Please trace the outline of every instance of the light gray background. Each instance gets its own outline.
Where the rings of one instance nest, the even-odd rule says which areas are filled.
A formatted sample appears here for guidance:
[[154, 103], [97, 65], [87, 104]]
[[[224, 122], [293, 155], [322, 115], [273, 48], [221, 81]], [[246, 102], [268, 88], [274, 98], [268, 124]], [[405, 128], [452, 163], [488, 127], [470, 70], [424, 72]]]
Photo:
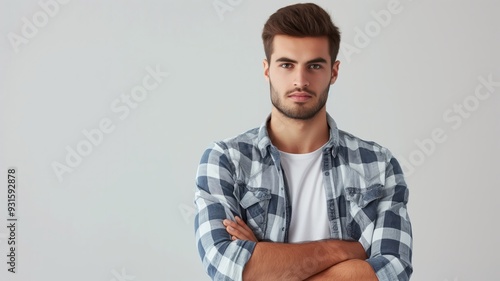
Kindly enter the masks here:
[[[21, 36], [25, 18], [31, 22], [44, 11], [37, 1], [3, 1], [0, 10], [0, 169], [2, 177], [0, 197], [0, 280], [207, 280], [196, 250], [193, 229], [193, 199], [195, 171], [203, 150], [213, 141], [232, 136], [261, 124], [270, 110], [268, 86], [262, 75], [263, 54], [260, 32], [267, 17], [280, 7], [296, 1], [207, 0], [203, 1], [72, 1], [58, 5], [59, 9], [17, 52], [9, 39], [11, 32]], [[406, 166], [410, 197], [409, 210], [414, 229], [414, 281], [496, 280], [498, 273], [498, 207], [500, 172], [499, 86], [491, 87], [491, 95], [482, 101], [473, 97], [482, 77], [500, 82], [499, 1], [420, 1], [400, 0], [398, 11], [385, 26], [375, 24], [375, 13], [387, 9], [389, 1], [359, 1], [315, 1], [331, 12], [343, 35], [343, 42], [359, 49], [353, 54], [341, 53], [340, 78], [331, 90], [327, 106], [340, 128], [388, 147]], [[18, 274], [7, 274], [6, 171], [10, 166], [18, 167]], [[68, 146], [74, 149], [85, 138], [81, 130], [92, 130], [108, 117], [115, 128], [69, 173], [64, 173], [60, 182], [51, 166], [54, 161], [64, 164]], [[148, 74], [146, 67], [157, 68], [170, 74], [123, 120], [109, 108], [122, 93], [128, 95]], [[442, 130], [441, 142], [421, 148], [417, 142], [431, 138], [433, 130]], [[448, 111], [465, 101], [467, 118]], [[373, 34], [361, 45], [358, 31], [366, 28]], [[214, 4], [231, 7], [222, 13], [216, 11]]]

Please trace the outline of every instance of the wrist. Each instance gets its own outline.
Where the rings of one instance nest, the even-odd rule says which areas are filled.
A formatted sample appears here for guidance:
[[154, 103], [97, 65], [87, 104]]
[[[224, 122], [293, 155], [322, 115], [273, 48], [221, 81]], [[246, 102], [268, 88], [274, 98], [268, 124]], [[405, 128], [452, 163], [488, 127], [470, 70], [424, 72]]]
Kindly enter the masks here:
[[337, 262], [341, 262], [354, 259], [359, 259], [364, 260], [367, 258], [365, 250], [359, 242], [353, 241], [332, 240], [328, 240], [329, 244], [329, 250], [331, 254], [329, 255]]

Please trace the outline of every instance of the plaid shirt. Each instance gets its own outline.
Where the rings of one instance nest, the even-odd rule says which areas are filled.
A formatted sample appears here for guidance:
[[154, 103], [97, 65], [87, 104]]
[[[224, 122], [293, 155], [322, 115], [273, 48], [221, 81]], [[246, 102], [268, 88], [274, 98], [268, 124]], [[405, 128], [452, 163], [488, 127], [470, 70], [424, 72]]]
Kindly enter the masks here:
[[[195, 200], [197, 211], [195, 219], [196, 238], [198, 250], [207, 271], [213, 280], [242, 280], [242, 273], [246, 262], [250, 259], [256, 243], [242, 240], [232, 241], [221, 221], [226, 218], [233, 219], [237, 215], [243, 218], [260, 241], [288, 242], [288, 232], [292, 209], [288, 200], [286, 179], [283, 175], [278, 149], [270, 142], [265, 122], [261, 127], [250, 130], [236, 137], [215, 143], [204, 152], [197, 172]], [[328, 115], [328, 122], [330, 129], [330, 138], [323, 150], [323, 172], [331, 239], [335, 239], [359, 241], [366, 251], [369, 258], [366, 260], [373, 268], [380, 280], [409, 280], [412, 272], [411, 258], [412, 254], [412, 238], [411, 225], [407, 212], [408, 192], [400, 165], [387, 149], [373, 142], [365, 141], [338, 129], [333, 119]]]

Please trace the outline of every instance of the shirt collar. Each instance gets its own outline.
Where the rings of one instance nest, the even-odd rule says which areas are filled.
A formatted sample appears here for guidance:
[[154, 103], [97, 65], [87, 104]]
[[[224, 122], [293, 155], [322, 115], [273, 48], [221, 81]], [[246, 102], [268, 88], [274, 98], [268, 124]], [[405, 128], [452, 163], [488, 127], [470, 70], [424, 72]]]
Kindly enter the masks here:
[[[327, 143], [324, 148], [326, 150], [331, 150], [332, 155], [335, 157], [337, 153], [337, 150], [339, 146], [339, 131], [337, 127], [336, 123], [332, 117], [327, 113], [327, 119], [328, 125], [330, 129], [329, 132], [329, 139]], [[267, 147], [274, 147], [270, 140], [267, 128], [267, 125], [271, 117], [271, 114], [269, 114], [265, 121], [261, 125], [259, 129], [258, 136], [258, 147], [262, 155], [266, 156], [269, 151]]]

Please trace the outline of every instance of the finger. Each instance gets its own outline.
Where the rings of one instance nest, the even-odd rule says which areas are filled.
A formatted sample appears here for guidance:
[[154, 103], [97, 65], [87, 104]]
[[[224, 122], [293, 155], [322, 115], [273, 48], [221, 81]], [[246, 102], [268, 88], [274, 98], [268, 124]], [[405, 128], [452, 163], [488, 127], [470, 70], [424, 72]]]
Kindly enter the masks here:
[[253, 233], [253, 231], [251, 229], [240, 217], [236, 216], [235, 219], [236, 219], [236, 223], [241, 226], [246, 230], [249, 232]]
[[239, 229], [248, 239], [249, 240], [256, 242], [258, 242], [258, 240], [253, 232], [253, 231], [242, 219], [237, 216], [235, 218], [236, 222], [238, 225]]
[[223, 219], [223, 224], [226, 228], [226, 230], [230, 235], [234, 235], [241, 239], [244, 239], [249, 236], [248, 235], [242, 226], [238, 225], [237, 223], [227, 219], [225, 219], [224, 221]]
[[228, 219], [224, 219], [226, 220], [223, 220], [223, 224], [226, 228], [227, 231], [228, 227], [232, 227], [232, 229], [241, 230], [243, 230], [243, 228], [235, 222]]
[[243, 234], [247, 237], [251, 238], [254, 237], [253, 231], [245, 224], [245, 222], [238, 217], [236, 215], [235, 220], [236, 218], [237, 227], [234, 227], [237, 229]]
[[258, 242], [258, 240], [254, 234], [252, 230], [240, 217], [236, 216], [235, 217], [235, 221], [232, 221], [228, 219], [223, 220], [224, 227], [225, 225], [226, 227], [226, 231], [231, 235], [233, 235], [242, 240], [248, 240], [256, 242]]
[[226, 229], [229, 234], [233, 237], [236, 237], [237, 239], [244, 240], [251, 240], [251, 237], [249, 237], [243, 233], [239, 230], [230, 226], [229, 225]]

